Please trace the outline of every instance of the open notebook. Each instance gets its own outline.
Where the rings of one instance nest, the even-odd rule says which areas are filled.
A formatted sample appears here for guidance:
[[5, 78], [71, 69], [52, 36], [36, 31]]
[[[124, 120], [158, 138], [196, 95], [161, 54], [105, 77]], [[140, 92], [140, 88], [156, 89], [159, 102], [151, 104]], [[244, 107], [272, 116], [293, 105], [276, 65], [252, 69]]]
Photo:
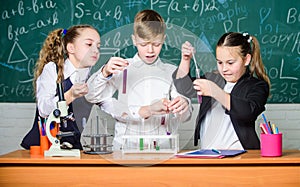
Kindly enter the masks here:
[[176, 154], [176, 157], [183, 158], [217, 158], [232, 157], [246, 152], [246, 150], [220, 150], [219, 148], [220, 153], [217, 153], [210, 149], [199, 149], [201, 150], [196, 150], [185, 152], [180, 153]]

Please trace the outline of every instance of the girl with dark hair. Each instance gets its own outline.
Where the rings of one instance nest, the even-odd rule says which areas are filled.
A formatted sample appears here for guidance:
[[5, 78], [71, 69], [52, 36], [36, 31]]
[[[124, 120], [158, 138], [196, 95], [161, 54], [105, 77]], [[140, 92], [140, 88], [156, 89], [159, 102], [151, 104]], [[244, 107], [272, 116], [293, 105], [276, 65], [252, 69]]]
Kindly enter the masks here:
[[265, 105], [269, 96], [270, 82], [268, 77], [265, 72], [260, 53], [259, 41], [255, 37], [245, 33], [236, 33], [232, 32], [224, 34], [219, 40], [216, 49], [216, 59], [218, 71], [205, 73], [205, 76], [198, 79], [192, 78], [189, 73], [190, 63], [194, 49], [189, 42], [185, 42], [182, 46], [182, 56], [180, 65], [173, 75], [175, 85], [179, 93], [189, 97], [197, 97], [197, 94], [203, 97], [203, 101], [200, 108], [196, 122], [194, 137], [194, 145], [198, 146], [198, 139], [200, 139], [201, 149], [260, 149], [260, 143], [255, 130], [255, 122], [257, 118], [265, 109]]

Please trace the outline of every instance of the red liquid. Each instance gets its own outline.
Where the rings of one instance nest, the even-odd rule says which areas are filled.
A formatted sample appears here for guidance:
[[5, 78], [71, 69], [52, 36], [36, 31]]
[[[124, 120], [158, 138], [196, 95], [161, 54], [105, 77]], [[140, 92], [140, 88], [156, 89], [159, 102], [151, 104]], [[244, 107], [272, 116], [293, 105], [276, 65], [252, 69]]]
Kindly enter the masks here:
[[124, 69], [123, 74], [123, 88], [122, 93], [125, 94], [126, 94], [126, 90], [127, 80], [127, 69]]
[[202, 96], [198, 95], [197, 96], [199, 105], [200, 104], [202, 103]]

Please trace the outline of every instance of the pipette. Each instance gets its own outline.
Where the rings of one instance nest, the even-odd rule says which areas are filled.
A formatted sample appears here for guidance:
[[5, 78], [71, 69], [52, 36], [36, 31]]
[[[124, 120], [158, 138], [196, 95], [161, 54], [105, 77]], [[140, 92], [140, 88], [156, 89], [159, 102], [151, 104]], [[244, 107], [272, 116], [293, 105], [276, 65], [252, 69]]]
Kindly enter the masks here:
[[[195, 66], [195, 71], [197, 80], [198, 79], [200, 78], [200, 70], [197, 65], [196, 59], [193, 50], [192, 53], [193, 59]], [[202, 96], [198, 95], [197, 96], [199, 105], [200, 104], [202, 103]]]

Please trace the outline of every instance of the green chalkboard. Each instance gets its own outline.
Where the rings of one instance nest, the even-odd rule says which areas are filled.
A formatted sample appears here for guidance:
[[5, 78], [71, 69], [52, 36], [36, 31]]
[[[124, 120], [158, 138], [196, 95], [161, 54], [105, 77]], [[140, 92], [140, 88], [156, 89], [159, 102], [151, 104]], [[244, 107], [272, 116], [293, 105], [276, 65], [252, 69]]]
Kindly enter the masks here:
[[123, 1], [111, 0], [13, 0], [2, 2], [0, 8], [1, 17], [0, 28], [0, 40], [1, 44], [0, 55], [0, 102], [34, 102], [32, 90], [33, 68], [42, 44], [49, 31], [58, 28], [67, 28], [75, 24], [85, 23], [93, 25], [101, 35], [101, 54], [100, 61], [93, 68], [93, 73], [112, 56], [132, 57], [136, 51], [132, 44], [131, 37], [133, 20], [136, 13], [144, 9], [153, 9], [160, 13], [167, 23], [167, 38], [161, 54], [161, 58], [173, 64], [178, 64], [180, 60], [180, 49], [183, 42], [188, 40], [196, 47], [198, 64], [203, 72], [213, 70], [216, 66], [214, 54], [216, 42], [222, 34], [229, 31], [246, 32], [256, 36], [260, 41], [263, 60], [272, 84], [271, 95], [267, 103], [300, 103], [300, 88], [299, 84], [300, 70], [300, 1], [294, 0], [255, 0], [251, 1], [215, 0], [127, 0]]

